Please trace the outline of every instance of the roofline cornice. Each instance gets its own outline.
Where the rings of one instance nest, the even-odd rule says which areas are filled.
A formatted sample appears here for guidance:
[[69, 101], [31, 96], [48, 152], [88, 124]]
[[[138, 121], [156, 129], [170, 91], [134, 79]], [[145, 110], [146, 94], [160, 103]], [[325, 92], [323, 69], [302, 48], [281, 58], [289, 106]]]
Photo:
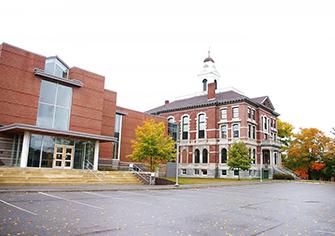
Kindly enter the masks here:
[[241, 97], [237, 98], [224, 100], [214, 101], [197, 104], [189, 105], [182, 106], [174, 108], [166, 109], [159, 110], [154, 112], [149, 112], [149, 114], [158, 115], [161, 113], [163, 113], [175, 111], [190, 109], [202, 107], [217, 105], [222, 105], [232, 103], [245, 101], [257, 107], [260, 107], [270, 112], [274, 115], [279, 116], [280, 114], [269, 108], [265, 106], [264, 105], [254, 101], [252, 99], [245, 97]]

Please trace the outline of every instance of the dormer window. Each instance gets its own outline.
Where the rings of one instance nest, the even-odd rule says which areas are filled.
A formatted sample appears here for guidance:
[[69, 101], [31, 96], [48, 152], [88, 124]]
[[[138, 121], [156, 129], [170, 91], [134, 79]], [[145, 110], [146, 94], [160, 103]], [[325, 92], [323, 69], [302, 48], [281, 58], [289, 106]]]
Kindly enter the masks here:
[[48, 74], [55, 75], [55, 76], [67, 79], [68, 77], [68, 66], [63, 62], [56, 56], [54, 57], [50, 57], [46, 59], [45, 68], [44, 72]]

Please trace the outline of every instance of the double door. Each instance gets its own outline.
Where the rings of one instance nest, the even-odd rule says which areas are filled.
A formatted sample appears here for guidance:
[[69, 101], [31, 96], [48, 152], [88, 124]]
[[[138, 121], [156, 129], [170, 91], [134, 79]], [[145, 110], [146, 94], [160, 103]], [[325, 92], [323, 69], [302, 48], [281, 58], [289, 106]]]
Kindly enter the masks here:
[[55, 150], [53, 164], [53, 168], [58, 169], [72, 169], [73, 155], [74, 150], [73, 146], [56, 145]]

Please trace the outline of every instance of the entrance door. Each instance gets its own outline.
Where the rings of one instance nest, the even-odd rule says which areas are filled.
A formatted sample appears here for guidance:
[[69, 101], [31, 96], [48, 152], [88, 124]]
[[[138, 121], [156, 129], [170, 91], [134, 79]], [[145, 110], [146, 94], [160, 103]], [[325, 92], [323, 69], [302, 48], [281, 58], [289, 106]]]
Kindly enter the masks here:
[[264, 179], [268, 179], [269, 178], [269, 174], [268, 170], [264, 170], [264, 172], [262, 173], [264, 173], [263, 177]]
[[55, 151], [53, 164], [53, 168], [60, 169], [70, 169], [72, 168], [73, 152], [73, 147], [71, 146], [56, 145]]

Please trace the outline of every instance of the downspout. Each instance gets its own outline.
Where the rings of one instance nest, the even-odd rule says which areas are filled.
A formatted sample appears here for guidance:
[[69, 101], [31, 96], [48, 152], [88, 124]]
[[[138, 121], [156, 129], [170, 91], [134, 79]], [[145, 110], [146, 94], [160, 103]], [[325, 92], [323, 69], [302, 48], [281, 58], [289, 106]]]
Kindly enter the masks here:
[[219, 106], [218, 108], [218, 103], [216, 100], [215, 105], [215, 110], [216, 108], [215, 117], [215, 124], [216, 128], [215, 141], [215, 156], [216, 162], [215, 178], [219, 178], [219, 148], [218, 144], [219, 138], [219, 134], [218, 117], [218, 112]]

